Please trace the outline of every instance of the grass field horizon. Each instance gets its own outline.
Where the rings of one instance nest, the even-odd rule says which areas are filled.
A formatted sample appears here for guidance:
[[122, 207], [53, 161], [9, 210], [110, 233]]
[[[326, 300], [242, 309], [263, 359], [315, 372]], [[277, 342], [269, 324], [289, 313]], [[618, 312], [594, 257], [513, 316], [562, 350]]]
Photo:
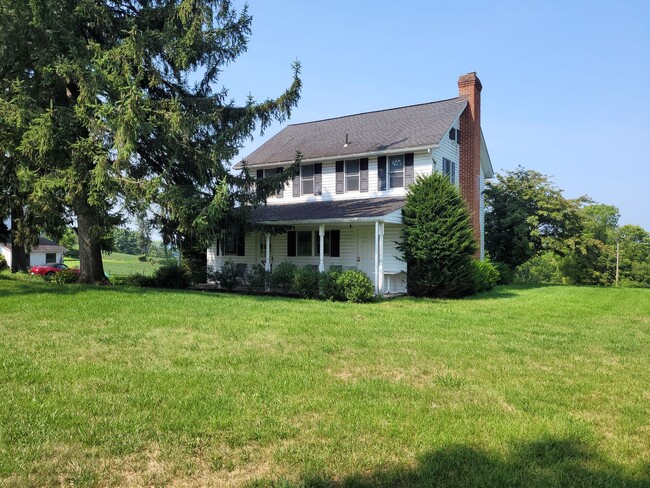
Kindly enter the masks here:
[[[147, 258], [146, 262], [139, 261], [138, 256], [124, 253], [113, 252], [111, 253], [102, 253], [102, 258], [104, 270], [109, 277], [118, 276], [122, 276], [138, 274], [150, 277], [165, 259], [163, 258]], [[79, 267], [79, 259], [65, 256], [64, 263], [71, 268]]]
[[648, 487], [650, 483], [650, 290], [583, 287], [505, 287], [465, 300], [396, 299], [364, 305], [257, 296], [112, 287], [91, 287], [16, 280], [0, 274], [0, 453], [0, 486], [332, 486]]

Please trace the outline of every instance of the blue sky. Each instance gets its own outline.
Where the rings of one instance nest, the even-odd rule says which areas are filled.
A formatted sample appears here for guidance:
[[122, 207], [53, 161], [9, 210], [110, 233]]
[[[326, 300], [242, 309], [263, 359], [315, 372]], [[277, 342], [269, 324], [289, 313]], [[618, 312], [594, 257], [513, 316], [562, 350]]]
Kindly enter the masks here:
[[[302, 64], [303, 95], [289, 123], [295, 123], [456, 97], [458, 75], [475, 70], [482, 81], [482, 126], [495, 171], [514, 169], [518, 164], [551, 176], [569, 198], [587, 194], [597, 202], [615, 205], [621, 210], [621, 224], [634, 223], [650, 229], [650, 18], [650, 0], [596, 1], [431, 2], [406, 0], [400, 2], [356, 1], [303, 2], [283, 0], [249, 0], [249, 10], [254, 19], [248, 52], [224, 70], [221, 80], [232, 98], [241, 103], [250, 92], [258, 100], [278, 96], [291, 82], [290, 62], [298, 59]], [[261, 137], [257, 136], [242, 149], [242, 158], [284, 126], [276, 123]]]

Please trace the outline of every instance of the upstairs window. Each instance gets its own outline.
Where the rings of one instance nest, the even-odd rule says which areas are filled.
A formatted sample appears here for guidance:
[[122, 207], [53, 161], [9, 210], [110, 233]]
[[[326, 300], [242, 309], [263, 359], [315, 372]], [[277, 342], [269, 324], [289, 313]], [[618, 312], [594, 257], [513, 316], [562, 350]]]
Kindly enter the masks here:
[[458, 143], [460, 143], [460, 129], [452, 128], [449, 132], [449, 139], [453, 140]]
[[301, 167], [301, 176], [302, 194], [314, 194], [314, 165], [305, 165]]
[[368, 158], [355, 159], [344, 161], [336, 161], [335, 168], [335, 173], [336, 193], [340, 194], [353, 191], [367, 192], [369, 179], [368, 164]]
[[404, 158], [402, 154], [397, 156], [389, 156], [389, 188], [398, 188], [404, 186]]
[[442, 165], [442, 170], [444, 175], [447, 176], [452, 184], [456, 184], [456, 163], [445, 158], [443, 158]]
[[[267, 169], [258, 169], [256, 173], [257, 179], [267, 178], [273, 176], [280, 174], [284, 171], [282, 167], [277, 168]], [[279, 191], [269, 196], [274, 196], [281, 199], [284, 195], [284, 188], [281, 188]]]
[[311, 194], [316, 195], [322, 195], [322, 163], [302, 165], [299, 173], [295, 175], [293, 182], [293, 196], [298, 197]]
[[345, 179], [346, 191], [359, 191], [360, 171], [360, 162], [359, 158], [354, 160], [350, 160], [345, 162]]

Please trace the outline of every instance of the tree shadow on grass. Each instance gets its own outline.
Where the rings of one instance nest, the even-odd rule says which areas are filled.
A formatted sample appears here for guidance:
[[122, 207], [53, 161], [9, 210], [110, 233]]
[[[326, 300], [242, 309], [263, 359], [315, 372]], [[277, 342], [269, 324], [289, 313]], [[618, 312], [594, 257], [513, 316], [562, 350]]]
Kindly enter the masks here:
[[364, 488], [377, 487], [403, 487], [420, 488], [429, 487], [452, 488], [489, 487], [499, 488], [506, 487], [537, 488], [559, 487], [612, 488], [648, 488], [650, 484], [650, 467], [645, 466], [642, 471], [631, 475], [614, 463], [605, 459], [581, 441], [547, 438], [516, 446], [508, 455], [503, 456], [462, 445], [456, 445], [429, 452], [419, 457], [414, 467], [391, 467], [368, 473], [354, 474], [341, 479], [307, 476], [297, 483], [267, 480], [255, 482], [251, 486], [303, 487], [307, 488], [344, 487]]

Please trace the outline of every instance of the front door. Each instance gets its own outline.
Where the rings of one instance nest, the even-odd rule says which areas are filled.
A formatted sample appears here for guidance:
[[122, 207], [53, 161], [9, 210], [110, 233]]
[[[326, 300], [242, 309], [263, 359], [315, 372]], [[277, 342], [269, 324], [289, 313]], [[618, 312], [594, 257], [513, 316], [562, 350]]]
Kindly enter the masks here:
[[360, 270], [367, 274], [373, 283], [375, 279], [374, 272], [375, 274], [374, 228], [368, 227], [369, 228], [362, 227], [358, 229], [357, 240], [358, 246], [357, 253], [357, 265]]

